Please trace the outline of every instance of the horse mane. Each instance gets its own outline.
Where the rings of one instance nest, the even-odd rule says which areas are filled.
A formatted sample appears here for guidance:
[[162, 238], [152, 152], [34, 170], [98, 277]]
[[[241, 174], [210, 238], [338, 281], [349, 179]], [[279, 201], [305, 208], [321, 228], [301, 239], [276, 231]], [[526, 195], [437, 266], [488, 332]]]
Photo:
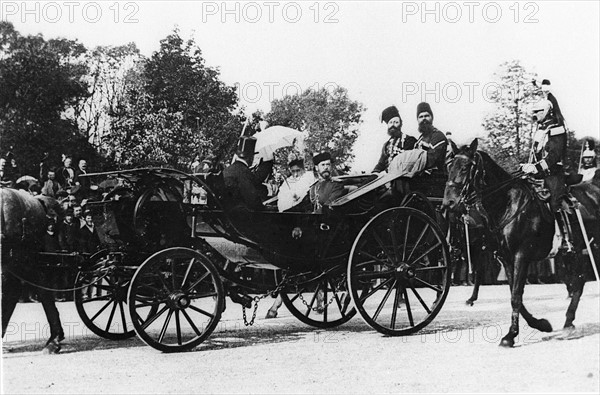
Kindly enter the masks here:
[[511, 175], [507, 172], [490, 157], [490, 155], [483, 151], [476, 151], [481, 155], [483, 162], [484, 167], [486, 174], [486, 183], [489, 185], [499, 182], [505, 181], [511, 178]]

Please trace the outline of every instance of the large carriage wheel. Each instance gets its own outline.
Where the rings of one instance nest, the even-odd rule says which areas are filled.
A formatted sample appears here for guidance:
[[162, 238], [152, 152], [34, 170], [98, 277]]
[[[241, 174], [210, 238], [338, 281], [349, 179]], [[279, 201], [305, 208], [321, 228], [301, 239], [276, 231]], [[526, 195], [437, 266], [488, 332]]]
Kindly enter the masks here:
[[149, 257], [138, 269], [132, 279], [128, 297], [130, 311], [135, 331], [145, 343], [163, 352], [175, 352], [188, 350], [195, 347], [211, 334], [220, 319], [224, 302], [223, 286], [217, 270], [207, 257], [192, 249], [176, 247], [163, 250]]
[[[338, 326], [350, 320], [356, 313], [350, 302], [350, 295], [347, 289], [346, 273], [344, 273], [344, 267], [340, 266], [318, 276], [311, 274], [307, 278], [296, 281], [297, 285], [293, 284], [281, 291], [282, 300], [291, 314], [307, 325], [320, 328], [330, 328]], [[316, 279], [311, 282], [311, 277]]]
[[436, 211], [433, 205], [429, 199], [423, 193], [416, 191], [412, 191], [407, 194], [403, 199], [400, 205], [402, 207], [406, 207], [413, 208], [420, 211], [425, 213], [432, 218], [436, 219]]
[[89, 265], [78, 273], [75, 282], [74, 300], [79, 315], [83, 322], [91, 331], [99, 336], [113, 340], [122, 340], [135, 336], [135, 332], [125, 304], [127, 300], [127, 292], [133, 271], [124, 267], [125, 253], [113, 253], [103, 249], [91, 256], [88, 261]]
[[355, 240], [350, 255], [348, 267], [349, 288], [355, 305], [363, 319], [372, 327], [382, 333], [393, 336], [405, 335], [413, 333], [425, 327], [437, 315], [445, 300], [450, 286], [450, 271], [448, 250], [444, 236], [436, 223], [427, 215], [412, 208], [392, 208], [378, 214], [365, 225]]

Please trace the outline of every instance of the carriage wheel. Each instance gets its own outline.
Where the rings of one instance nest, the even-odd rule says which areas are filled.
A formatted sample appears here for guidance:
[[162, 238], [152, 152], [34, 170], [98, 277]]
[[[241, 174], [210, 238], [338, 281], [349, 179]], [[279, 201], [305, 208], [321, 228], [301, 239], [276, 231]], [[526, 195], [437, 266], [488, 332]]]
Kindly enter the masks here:
[[400, 205], [402, 207], [406, 207], [413, 208], [420, 211], [424, 212], [432, 218], [436, 219], [436, 211], [433, 205], [429, 199], [422, 193], [417, 191], [414, 191], [407, 194], [403, 199]]
[[[294, 316], [307, 325], [320, 328], [330, 328], [338, 326], [350, 320], [356, 313], [350, 302], [350, 295], [347, 289], [346, 273], [343, 266], [323, 274], [313, 281], [308, 278], [304, 281], [300, 280], [297, 285], [290, 285], [281, 292], [282, 301], [290, 312]], [[316, 277], [312, 273], [310, 277]]]
[[216, 268], [207, 257], [191, 249], [177, 247], [163, 250], [154, 254], [141, 265], [133, 277], [128, 295], [129, 307], [135, 331], [145, 343], [158, 350], [165, 352], [176, 352], [188, 350], [197, 346], [211, 334], [220, 319], [224, 303], [223, 285]]
[[75, 281], [75, 288], [81, 288], [74, 291], [74, 300], [79, 315], [83, 322], [91, 331], [99, 336], [113, 340], [122, 340], [135, 336], [135, 332], [125, 304], [127, 303], [127, 292], [133, 271], [123, 268], [123, 262], [125, 255], [121, 253], [112, 253], [105, 250], [96, 253], [89, 258], [90, 266], [79, 272]]
[[450, 286], [450, 273], [448, 248], [443, 234], [434, 220], [425, 214], [414, 209], [401, 207], [389, 209], [378, 214], [365, 225], [355, 240], [350, 255], [348, 267], [349, 288], [356, 307], [362, 317], [371, 327], [384, 334], [393, 336], [408, 335], [425, 327], [437, 315], [445, 300]]

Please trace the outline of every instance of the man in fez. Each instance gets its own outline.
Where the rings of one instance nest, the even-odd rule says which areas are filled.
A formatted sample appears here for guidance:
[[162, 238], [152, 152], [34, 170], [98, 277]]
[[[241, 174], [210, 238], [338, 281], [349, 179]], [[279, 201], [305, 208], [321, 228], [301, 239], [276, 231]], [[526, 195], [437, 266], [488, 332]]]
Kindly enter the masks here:
[[413, 149], [416, 142], [415, 138], [401, 132], [402, 124], [402, 120], [398, 110], [395, 106], [391, 106], [383, 110], [381, 117], [381, 122], [386, 124], [390, 138], [383, 146], [380, 158], [373, 171], [377, 173], [387, 170], [392, 159], [398, 154], [404, 151]]

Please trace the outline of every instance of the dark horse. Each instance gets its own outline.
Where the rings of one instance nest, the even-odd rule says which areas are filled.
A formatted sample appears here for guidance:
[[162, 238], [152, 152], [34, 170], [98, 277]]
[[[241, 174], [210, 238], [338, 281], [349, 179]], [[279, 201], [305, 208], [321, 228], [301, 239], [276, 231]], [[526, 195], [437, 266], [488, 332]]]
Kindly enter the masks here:
[[[470, 146], [464, 147], [456, 155], [450, 168], [443, 204], [452, 211], [460, 213], [467, 206], [481, 202], [489, 218], [492, 232], [497, 237], [499, 254], [501, 255], [511, 292], [512, 317], [509, 331], [501, 341], [502, 346], [512, 347], [519, 332], [519, 313], [523, 316], [529, 326], [544, 332], [552, 332], [552, 327], [547, 320], [534, 318], [523, 305], [522, 297], [529, 264], [543, 259], [550, 253], [555, 230], [554, 217], [547, 206], [535, 196], [534, 192], [526, 180], [508, 174], [485, 153], [477, 150], [478, 141], [474, 140]], [[572, 329], [576, 310], [585, 284], [584, 267], [576, 254], [564, 254], [572, 273], [569, 280], [573, 295], [566, 314], [565, 329]], [[575, 252], [582, 249], [582, 242], [580, 236], [575, 246]]]
[[[2, 338], [5, 334], [12, 314], [17, 304], [21, 289], [21, 281], [12, 273], [17, 273], [24, 278], [38, 284], [43, 281], [40, 270], [35, 267], [37, 253], [41, 247], [42, 234], [45, 230], [48, 219], [47, 215], [52, 216], [60, 213], [60, 207], [55, 199], [44, 196], [31, 196], [28, 192], [9, 188], [0, 188], [1, 243], [2, 257]], [[50, 327], [50, 337], [46, 344], [46, 350], [57, 353], [60, 349], [60, 343], [65, 337], [53, 294], [47, 290], [39, 289], [38, 296], [43, 307]]]

